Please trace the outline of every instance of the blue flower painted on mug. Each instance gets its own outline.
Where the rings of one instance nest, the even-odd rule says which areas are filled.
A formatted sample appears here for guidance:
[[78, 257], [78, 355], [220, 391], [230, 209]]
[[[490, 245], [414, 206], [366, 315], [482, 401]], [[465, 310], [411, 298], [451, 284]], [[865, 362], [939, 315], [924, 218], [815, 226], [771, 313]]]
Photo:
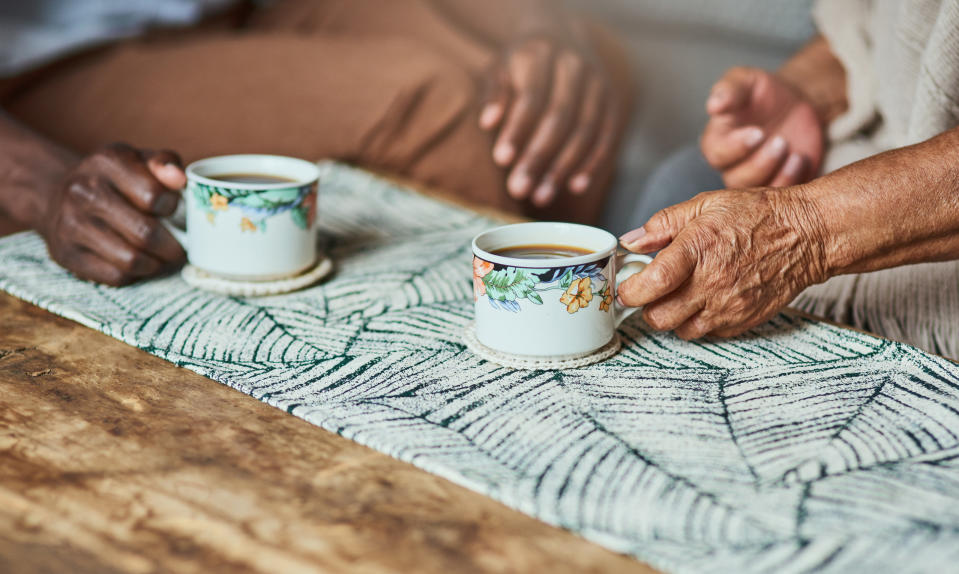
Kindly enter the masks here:
[[[522, 311], [521, 301], [537, 305], [544, 305], [544, 295], [550, 298], [549, 291], [562, 291], [556, 300], [565, 306], [568, 313], [573, 314], [588, 306], [595, 294], [604, 303], [609, 293], [609, 283], [603, 272], [610, 258], [583, 265], [544, 269], [505, 266], [491, 263], [474, 256], [473, 272], [474, 299], [485, 297], [494, 309], [516, 312]], [[601, 304], [600, 311], [608, 312], [609, 304]], [[594, 292], [594, 286], [599, 286], [599, 290]]]

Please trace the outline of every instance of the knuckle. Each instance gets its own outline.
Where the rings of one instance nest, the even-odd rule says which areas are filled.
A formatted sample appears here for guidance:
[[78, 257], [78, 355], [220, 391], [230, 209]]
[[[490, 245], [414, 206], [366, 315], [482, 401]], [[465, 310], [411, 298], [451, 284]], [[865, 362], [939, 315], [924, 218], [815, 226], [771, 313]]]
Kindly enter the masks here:
[[154, 246], [157, 242], [161, 227], [156, 219], [152, 219], [142, 218], [134, 224], [132, 229], [133, 237], [133, 242], [136, 247], [142, 249], [148, 249]]
[[647, 307], [647, 309], [643, 311], [643, 319], [648, 325], [656, 330], [665, 330], [667, 326], [660, 314], [653, 309]]
[[92, 203], [101, 197], [101, 191], [107, 184], [107, 180], [103, 176], [96, 174], [89, 174], [71, 179], [67, 185], [65, 192], [68, 200], [73, 202], [86, 203]]
[[648, 271], [648, 275], [645, 279], [653, 289], [658, 290], [664, 289], [670, 284], [674, 271], [674, 265], [670, 262], [663, 262], [659, 265], [654, 267]]

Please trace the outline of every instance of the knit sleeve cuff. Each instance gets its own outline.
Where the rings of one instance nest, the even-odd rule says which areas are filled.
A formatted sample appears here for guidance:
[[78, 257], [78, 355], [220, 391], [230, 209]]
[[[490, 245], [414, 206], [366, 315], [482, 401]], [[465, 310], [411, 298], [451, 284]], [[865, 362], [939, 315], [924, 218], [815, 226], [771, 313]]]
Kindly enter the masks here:
[[831, 50], [845, 68], [848, 110], [831, 122], [828, 132], [830, 141], [842, 141], [861, 131], [872, 123], [878, 114], [875, 98], [877, 84], [872, 51], [872, 40], [870, 32], [871, 4], [870, 0], [817, 0], [813, 10], [813, 17], [819, 31], [828, 42]]

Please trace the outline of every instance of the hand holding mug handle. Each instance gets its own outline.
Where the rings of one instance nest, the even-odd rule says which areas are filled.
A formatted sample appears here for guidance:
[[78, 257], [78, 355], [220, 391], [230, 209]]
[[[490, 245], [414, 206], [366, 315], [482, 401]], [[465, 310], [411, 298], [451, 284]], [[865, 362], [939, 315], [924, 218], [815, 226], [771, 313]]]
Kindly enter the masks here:
[[[647, 255], [631, 253], [623, 253], [615, 256], [615, 267], [617, 271], [615, 279], [615, 283], [618, 291], [618, 286], [632, 276], [642, 271], [653, 259]], [[624, 306], [619, 303], [618, 295], [616, 296], [613, 303], [614, 315], [614, 323], [617, 328], [624, 320], [637, 311], [642, 307], [634, 307]]]
[[186, 228], [186, 216], [185, 193], [184, 196], [178, 204], [174, 213], [168, 217], [162, 218], [159, 221], [181, 245], [184, 251], [188, 251], [188, 246]]

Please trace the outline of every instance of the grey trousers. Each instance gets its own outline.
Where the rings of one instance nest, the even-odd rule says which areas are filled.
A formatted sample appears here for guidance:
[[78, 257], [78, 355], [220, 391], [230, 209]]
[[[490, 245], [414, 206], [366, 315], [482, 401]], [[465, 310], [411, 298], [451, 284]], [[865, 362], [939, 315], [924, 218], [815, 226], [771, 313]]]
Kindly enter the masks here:
[[[789, 305], [837, 323], [849, 325], [953, 359], [959, 359], [959, 261], [917, 264], [862, 274], [836, 276], [822, 284], [809, 287]], [[671, 156], [651, 175], [643, 195], [631, 219], [634, 228], [643, 225], [656, 211], [673, 204], [684, 201], [703, 191], [724, 188], [720, 175], [707, 164], [696, 146], [681, 149]]]
[[721, 175], [708, 164], [696, 145], [682, 148], [667, 158], [650, 176], [630, 220], [633, 228], [640, 227], [656, 212], [671, 205], [685, 201], [704, 191], [720, 189], [724, 187]]

